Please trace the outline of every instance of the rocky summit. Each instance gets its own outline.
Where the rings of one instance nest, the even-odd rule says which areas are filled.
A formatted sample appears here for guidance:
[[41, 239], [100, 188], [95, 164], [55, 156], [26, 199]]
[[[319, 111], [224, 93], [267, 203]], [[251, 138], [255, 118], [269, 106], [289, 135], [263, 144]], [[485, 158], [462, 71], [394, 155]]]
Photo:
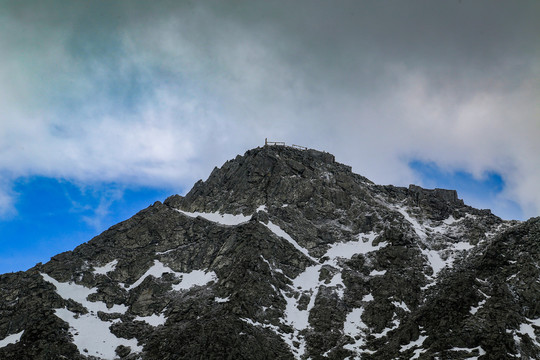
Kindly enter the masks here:
[[314, 359], [540, 359], [540, 217], [523, 222], [502, 220], [487, 210], [479, 210], [466, 205], [453, 190], [377, 185], [324, 152], [273, 145], [253, 149], [213, 170], [207, 181], [198, 181], [186, 196], [175, 195], [158, 202], [74, 249], [26, 271], [0, 275], [0, 359]]

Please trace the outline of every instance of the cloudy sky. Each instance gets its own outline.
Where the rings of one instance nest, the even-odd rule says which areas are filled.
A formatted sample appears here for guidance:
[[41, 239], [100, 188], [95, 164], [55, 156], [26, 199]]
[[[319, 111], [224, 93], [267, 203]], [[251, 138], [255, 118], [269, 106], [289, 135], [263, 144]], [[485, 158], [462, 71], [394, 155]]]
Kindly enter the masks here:
[[532, 0], [508, 1], [447, 0], [443, 1], [88, 1], [5, 1], [0, 6], [0, 273], [26, 269], [59, 252], [69, 250], [143, 208], [174, 193], [185, 194], [199, 177], [205, 179], [213, 167], [264, 143], [265, 137], [331, 152], [338, 161], [352, 165], [354, 171], [383, 184], [455, 188], [468, 205], [490, 209], [505, 219], [525, 219], [540, 213], [540, 2]]

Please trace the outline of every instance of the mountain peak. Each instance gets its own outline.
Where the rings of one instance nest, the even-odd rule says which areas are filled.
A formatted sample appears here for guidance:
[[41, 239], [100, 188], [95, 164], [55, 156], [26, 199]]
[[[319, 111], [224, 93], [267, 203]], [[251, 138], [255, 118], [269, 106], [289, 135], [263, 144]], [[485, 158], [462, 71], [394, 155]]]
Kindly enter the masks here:
[[[268, 145], [249, 150], [243, 155], [228, 161], [220, 168], [214, 168], [207, 181], [200, 180], [181, 201], [183, 206], [191, 210], [208, 211], [229, 211], [251, 212], [260, 205], [284, 204], [290, 201], [303, 202], [310, 200], [310, 194], [315, 191], [314, 186], [307, 183], [314, 182], [318, 184], [332, 182], [341, 182], [372, 183], [367, 179], [352, 172], [352, 167], [336, 162], [333, 154], [312, 149], [299, 149], [287, 146], [275, 145]], [[166, 200], [167, 203], [178, 202], [181, 198], [177, 196]], [[234, 203], [237, 207], [233, 209], [230, 203]]]
[[499, 358], [539, 358], [540, 348], [535, 332], [540, 323], [538, 276], [540, 233], [537, 219], [523, 223], [504, 221], [487, 211], [466, 206], [454, 190], [378, 185], [353, 172], [349, 166], [338, 163], [332, 154], [315, 150], [269, 145], [251, 150], [213, 170], [206, 181], [198, 181], [186, 196], [172, 195], [163, 204], [158, 202], [69, 252], [62, 253], [28, 271], [0, 276], [0, 358], [5, 359], [186, 359], [201, 358], [280, 359]]

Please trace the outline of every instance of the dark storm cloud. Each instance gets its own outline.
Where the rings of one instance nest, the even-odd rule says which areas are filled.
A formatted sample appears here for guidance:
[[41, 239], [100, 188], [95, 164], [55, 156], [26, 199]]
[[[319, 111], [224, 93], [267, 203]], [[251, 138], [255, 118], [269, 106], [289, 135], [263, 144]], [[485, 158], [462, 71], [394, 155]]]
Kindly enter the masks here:
[[[59, 1], [3, 2], [0, 17], [0, 43], [6, 54], [0, 67], [0, 104], [5, 111], [0, 123], [0, 167], [16, 177], [26, 174], [61, 176], [82, 181], [110, 180], [140, 183], [189, 184], [217, 164], [260, 143], [267, 136], [335, 152], [339, 159], [375, 181], [405, 183], [417, 180], [407, 165], [411, 158], [435, 162], [447, 170], [460, 169], [480, 176], [488, 170], [501, 174], [508, 186], [503, 195], [517, 201], [532, 214], [540, 210], [540, 197], [529, 196], [540, 179], [538, 128], [539, 65], [540, 3], [533, 1], [459, 1], [128, 1]], [[5, 185], [0, 197], [8, 205], [11, 193]], [[8, 175], [0, 183], [9, 183]]]

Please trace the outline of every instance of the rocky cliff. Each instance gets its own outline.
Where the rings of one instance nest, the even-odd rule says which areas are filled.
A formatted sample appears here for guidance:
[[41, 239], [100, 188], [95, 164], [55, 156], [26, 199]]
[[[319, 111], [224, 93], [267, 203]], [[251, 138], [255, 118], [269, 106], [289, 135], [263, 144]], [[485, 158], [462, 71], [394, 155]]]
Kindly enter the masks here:
[[63, 253], [27, 271], [0, 275], [0, 359], [437, 359], [540, 359], [540, 218], [524, 222], [504, 221], [487, 211], [466, 206], [454, 190], [428, 190], [412, 185], [408, 188], [377, 185], [336, 161], [330, 153], [276, 146], [253, 149], [215, 169], [206, 181], [199, 181], [185, 197], [175, 195], [154, 204], [70, 252]]

